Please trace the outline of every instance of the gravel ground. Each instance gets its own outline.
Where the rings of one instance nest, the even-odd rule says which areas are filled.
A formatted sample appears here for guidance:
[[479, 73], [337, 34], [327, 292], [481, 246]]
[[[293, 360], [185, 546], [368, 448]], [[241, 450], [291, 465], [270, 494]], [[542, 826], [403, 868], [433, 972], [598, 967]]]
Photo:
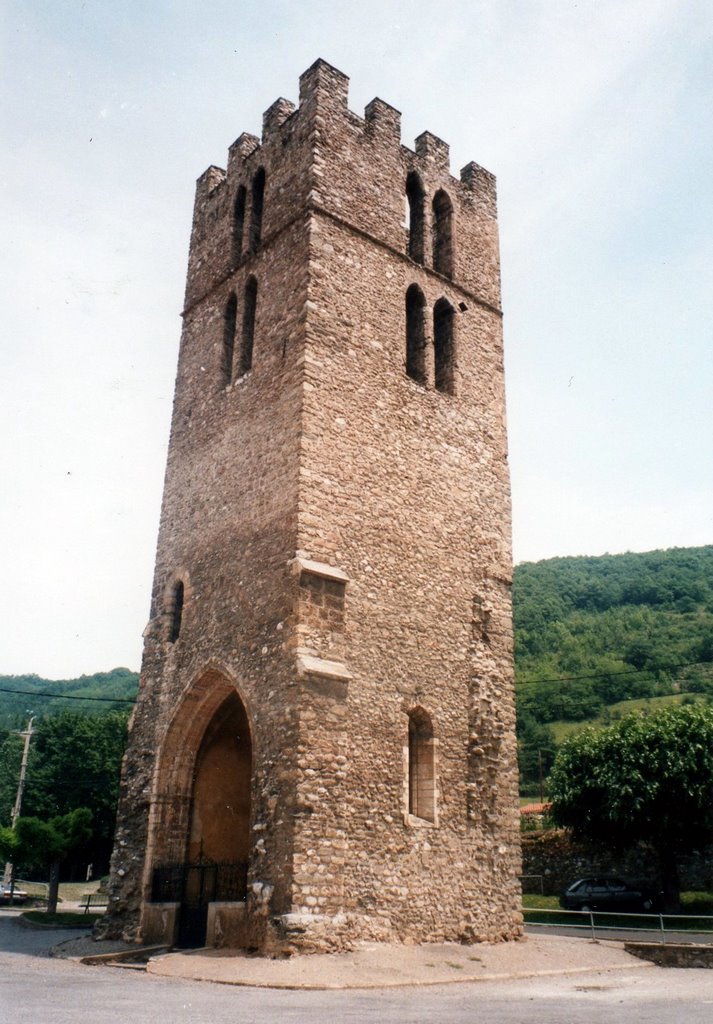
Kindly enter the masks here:
[[102, 954], [116, 953], [139, 948], [134, 944], [127, 943], [120, 940], [106, 940], [96, 941], [89, 932], [83, 932], [79, 935], [72, 930], [67, 932], [70, 937], [51, 948], [50, 952], [51, 956], [67, 958], [80, 958]]

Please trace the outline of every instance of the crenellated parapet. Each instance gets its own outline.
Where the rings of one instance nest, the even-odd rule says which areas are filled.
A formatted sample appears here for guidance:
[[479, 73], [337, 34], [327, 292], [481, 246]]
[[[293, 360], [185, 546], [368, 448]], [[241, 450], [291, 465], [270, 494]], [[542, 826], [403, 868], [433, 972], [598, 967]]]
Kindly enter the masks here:
[[[249, 258], [257, 258], [259, 248], [254, 239], [235, 240], [236, 228], [249, 232], [254, 189], [262, 190], [260, 246], [300, 219], [314, 213], [336, 217], [406, 257], [413, 256], [412, 232], [423, 231], [423, 257], [416, 261], [426, 270], [444, 274], [472, 296], [496, 308], [500, 305], [497, 240], [495, 236], [496, 198], [494, 177], [474, 162], [465, 165], [459, 179], [450, 174], [449, 145], [428, 130], [419, 134], [412, 150], [401, 142], [400, 112], [377, 96], [365, 106], [363, 118], [348, 108], [349, 78], [321, 58], [299, 77], [299, 106], [279, 97], [263, 114], [262, 137], [243, 132], [229, 149], [227, 173], [212, 167], [198, 179], [186, 299], [188, 308]], [[416, 213], [419, 225], [404, 223], [404, 202], [409, 193], [408, 181], [416, 179], [423, 196], [423, 210]], [[440, 243], [432, 237], [445, 229], [453, 251], [442, 262], [436, 254]], [[443, 229], [443, 215], [451, 220]]]

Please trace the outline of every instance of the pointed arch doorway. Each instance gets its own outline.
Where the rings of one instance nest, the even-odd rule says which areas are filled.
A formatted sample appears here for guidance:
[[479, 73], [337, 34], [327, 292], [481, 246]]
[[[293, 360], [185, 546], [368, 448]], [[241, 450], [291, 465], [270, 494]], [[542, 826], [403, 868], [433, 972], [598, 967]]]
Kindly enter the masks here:
[[154, 828], [154, 847], [151, 902], [178, 903], [178, 945], [185, 948], [205, 945], [209, 903], [216, 902], [240, 902], [246, 898], [251, 806], [252, 736], [246, 708], [234, 687], [221, 675], [211, 672], [192, 687], [169, 729], [161, 762]]

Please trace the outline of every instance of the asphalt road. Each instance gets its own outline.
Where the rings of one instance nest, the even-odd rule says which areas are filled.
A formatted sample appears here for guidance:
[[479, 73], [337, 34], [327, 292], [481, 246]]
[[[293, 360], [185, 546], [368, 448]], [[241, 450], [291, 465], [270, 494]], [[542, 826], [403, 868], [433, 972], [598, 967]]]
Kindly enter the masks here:
[[397, 1024], [523, 1024], [535, 1019], [542, 1024], [675, 1024], [709, 1024], [713, 1017], [713, 971], [648, 969], [442, 986], [427, 988], [334, 992], [298, 992], [251, 989], [159, 978], [139, 972], [107, 967], [90, 967], [47, 956], [49, 947], [76, 933], [26, 930], [11, 915], [0, 914], [0, 1019], [3, 1024], [177, 1024], [236, 1024], [240, 1022], [279, 1024]]
[[[602, 940], [655, 942], [661, 942], [661, 930], [654, 930], [610, 928], [596, 926], [594, 938]], [[527, 923], [525, 931], [534, 934], [547, 934], [556, 935], [578, 939], [582, 938], [587, 940], [591, 938], [591, 927], [584, 925], [576, 928], [540, 925]], [[707, 932], [677, 931], [673, 929], [666, 929], [665, 936], [667, 942], [675, 943], [702, 944], [713, 945], [713, 933]]]

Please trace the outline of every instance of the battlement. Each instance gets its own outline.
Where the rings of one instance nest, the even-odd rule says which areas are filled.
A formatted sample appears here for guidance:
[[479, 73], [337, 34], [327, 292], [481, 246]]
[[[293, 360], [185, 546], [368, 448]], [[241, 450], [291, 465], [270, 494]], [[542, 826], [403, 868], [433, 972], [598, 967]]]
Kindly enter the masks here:
[[[353, 127], [365, 133], [378, 135], [383, 140], [401, 146], [401, 112], [377, 96], [367, 104], [362, 118], [348, 108], [349, 77], [322, 59], [318, 60], [299, 77], [299, 106], [281, 96], [263, 113], [261, 137], [243, 132], [229, 149], [228, 174], [239, 173], [239, 162], [249, 162], [258, 149], [266, 145], [277, 135], [283, 143], [295, 127], [294, 123], [287, 125], [296, 115], [302, 123], [316, 120], [319, 127], [325, 127], [325, 118], [341, 117]], [[403, 148], [417, 163], [449, 175], [449, 144], [427, 130], [417, 136], [413, 149]], [[468, 169], [477, 168], [477, 164], [469, 163], [460, 174], [460, 181], [467, 189], [478, 189], [483, 183], [483, 176], [475, 175]], [[210, 182], [214, 188], [221, 183], [217, 178]], [[495, 179], [487, 171], [489, 184]]]
[[[212, 166], [198, 179], [186, 303], [187, 307], [243, 262], [254, 258], [302, 214], [330, 215], [425, 268], [442, 274], [491, 306], [499, 306], [499, 275], [496, 230], [496, 192], [494, 176], [471, 160], [456, 179], [450, 172], [449, 144], [430, 131], [423, 131], [415, 140], [413, 150], [401, 142], [401, 112], [377, 96], [369, 101], [362, 117], [349, 109], [349, 77], [320, 58], [299, 77], [299, 105], [280, 96], [263, 113], [261, 136], [243, 132], [229, 148], [226, 172]], [[410, 223], [404, 223], [404, 204], [408, 204]]]

